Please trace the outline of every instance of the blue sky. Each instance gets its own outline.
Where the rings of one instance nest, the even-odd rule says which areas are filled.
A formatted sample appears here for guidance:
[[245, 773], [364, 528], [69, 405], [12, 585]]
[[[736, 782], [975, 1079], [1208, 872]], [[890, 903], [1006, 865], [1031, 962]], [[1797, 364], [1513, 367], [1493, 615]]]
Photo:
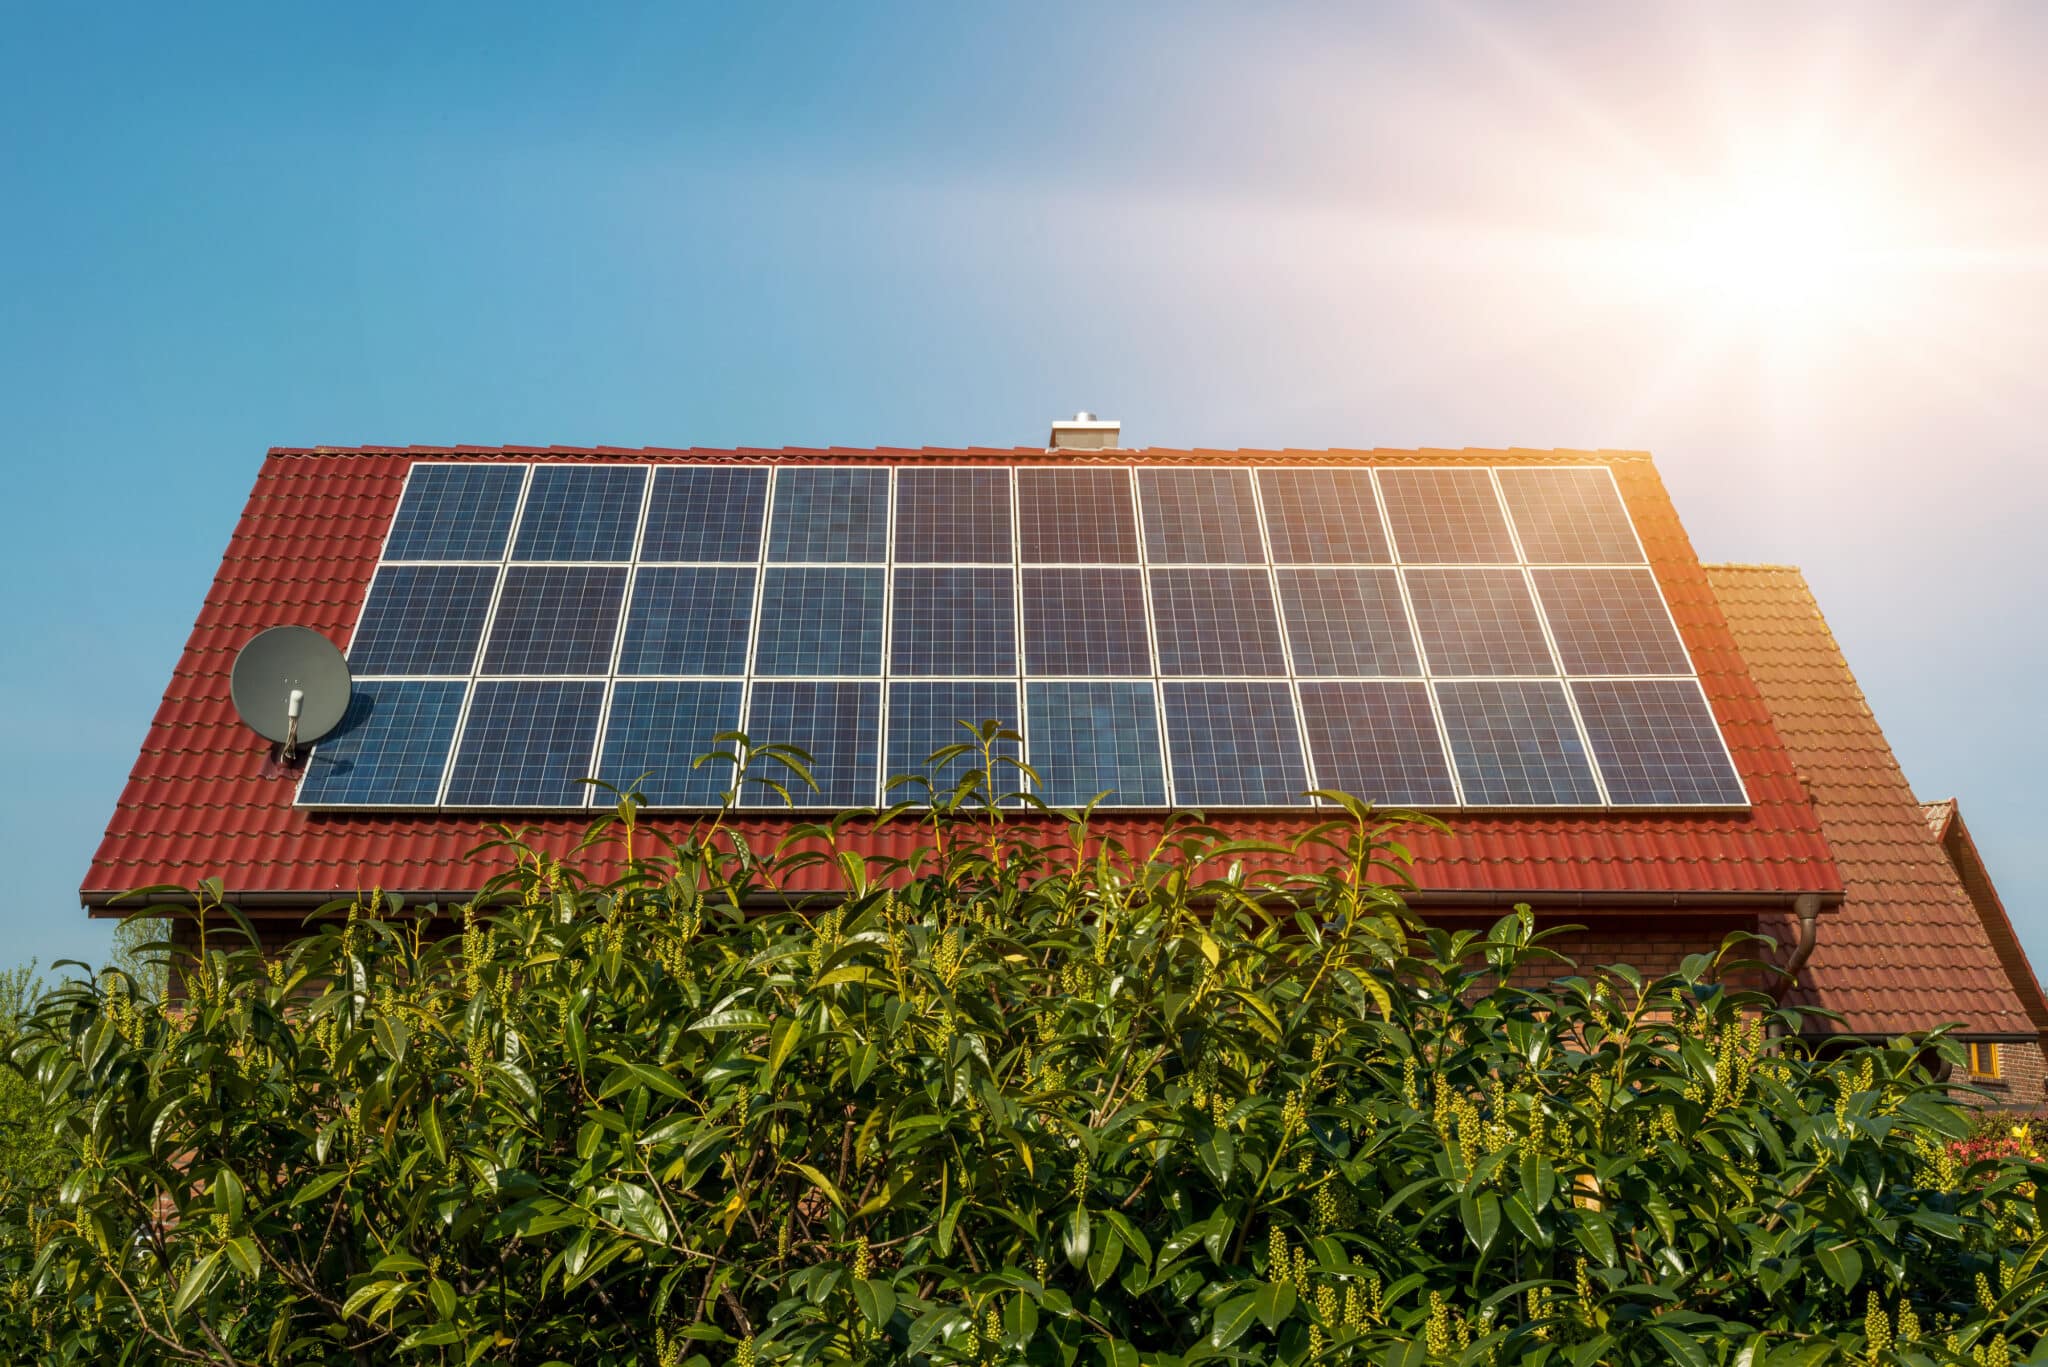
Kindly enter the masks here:
[[1885, 6], [1076, 6], [13, 7], [0, 25], [0, 400], [11, 453], [0, 623], [0, 841], [7, 881], [5, 960], [103, 954], [74, 894], [267, 446], [331, 443], [1006, 444], [1041, 440], [1048, 418], [1084, 406], [1121, 419], [1137, 445], [1618, 446], [1653, 450], [1703, 559], [1801, 564], [1918, 791], [1957, 796], [2034, 953], [2048, 953], [2048, 844], [2041, 841], [2043, 397], [2048, 375], [2048, 119], [2038, 87], [2048, 15], [2023, 5]]

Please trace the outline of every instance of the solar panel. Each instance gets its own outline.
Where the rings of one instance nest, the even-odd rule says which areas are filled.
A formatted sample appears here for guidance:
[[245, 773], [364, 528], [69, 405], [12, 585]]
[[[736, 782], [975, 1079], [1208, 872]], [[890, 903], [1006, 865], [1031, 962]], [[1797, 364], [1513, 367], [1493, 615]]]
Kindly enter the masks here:
[[1411, 806], [1444, 806], [1457, 802], [1448, 761], [1432, 713], [1427, 685], [1421, 682], [1357, 682], [1305, 682], [1300, 685], [1301, 705], [1317, 787], [1342, 792], [1380, 804]]
[[1524, 468], [1499, 471], [1500, 483], [1527, 561], [1534, 564], [1642, 563], [1644, 557], [1613, 480], [1605, 469], [1573, 468]]
[[1441, 682], [1436, 688], [1465, 802], [1471, 805], [1599, 806], [1600, 796], [1561, 683], [1548, 681], [1473, 680]]
[[1042, 677], [1105, 676], [1149, 676], [1153, 675], [1144, 586], [1139, 570], [1112, 569], [1028, 569], [1023, 570], [1022, 596], [1027, 673]]
[[825, 567], [772, 567], [767, 570], [760, 605], [754, 670], [758, 675], [787, 676], [880, 675], [882, 662], [884, 571], [880, 569]]
[[473, 667], [498, 574], [494, 567], [459, 565], [386, 565], [376, 574], [347, 654], [352, 671], [358, 675], [468, 675]]
[[885, 559], [889, 510], [890, 471], [876, 468], [782, 467], [777, 473], [770, 524], [769, 559], [776, 562], [881, 563]]
[[1200, 807], [1299, 805], [1308, 786], [1295, 710], [1286, 683], [1227, 681], [1168, 682], [1164, 687], [1167, 746], [1175, 799], [1179, 804]]
[[694, 767], [696, 759], [718, 748], [717, 735], [740, 730], [743, 684], [739, 681], [643, 680], [618, 682], [613, 690], [597, 777], [621, 790], [636, 787], [651, 806], [716, 807], [733, 780], [732, 766], [716, 760]]
[[1385, 564], [1391, 559], [1370, 472], [1364, 469], [1312, 468], [1258, 471], [1258, 481], [1272, 557], [1276, 564]]
[[1295, 671], [1300, 676], [1400, 676], [1421, 674], [1419, 655], [1403, 601], [1397, 572], [1389, 569], [1281, 569], [1276, 577]]
[[642, 567], [635, 575], [617, 672], [622, 675], [744, 675], [758, 573], [751, 567], [694, 565]]
[[1106, 803], [1112, 806], [1160, 806], [1165, 804], [1165, 780], [1160, 743], [1157, 696], [1152, 684], [1109, 681], [1033, 682], [1027, 684], [1027, 728], [1032, 766], [1039, 776], [1038, 796], [1052, 807], [1077, 807], [1107, 792]]
[[540, 466], [534, 469], [512, 556], [519, 561], [624, 561], [632, 559], [649, 472], [645, 468], [628, 466]]
[[728, 776], [689, 765], [724, 729], [814, 750], [826, 790], [806, 807], [870, 806], [882, 800], [881, 782], [992, 712], [1018, 724], [1045, 800], [1071, 806], [1108, 790], [1112, 806], [1301, 806], [1311, 785], [1411, 806], [1741, 806], [1742, 786], [1606, 466], [1108, 464], [1087, 455], [1070, 464], [979, 462], [962, 466], [484, 460], [421, 462], [409, 474], [350, 644], [360, 708], [315, 749], [298, 800], [307, 806], [588, 806], [583, 775], [643, 784], [656, 806], [694, 808], [716, 802]]
[[1013, 676], [1017, 673], [1016, 612], [1013, 572], [1007, 568], [910, 568], [895, 570], [891, 631], [890, 673], [913, 676], [928, 675]]
[[1141, 469], [1137, 474], [1146, 553], [1151, 562], [1163, 564], [1263, 564], [1265, 560], [1249, 471], [1241, 468], [1173, 468]]
[[1623, 568], [1588, 568], [1580, 569], [1537, 569], [1531, 572], [1566, 672], [1575, 675], [1678, 675], [1692, 672], [1686, 653], [1650, 570]]
[[[891, 683], [888, 691], [886, 769], [887, 776], [910, 775], [929, 780], [941, 800], [973, 769], [980, 767], [979, 755], [959, 756], [932, 767], [928, 758], [942, 748], [957, 744], [978, 744], [978, 737], [966, 728], [994, 719], [1011, 731], [1021, 731], [1016, 683], [989, 681]], [[988, 778], [998, 798], [1022, 789], [1026, 783], [1020, 771], [1002, 764]], [[926, 794], [916, 785], [902, 785], [888, 792], [884, 801], [921, 801]], [[1005, 741], [996, 744], [995, 754], [1013, 759], [1020, 757], [1016, 742]]]
[[1515, 547], [1488, 471], [1471, 469], [1404, 469], [1381, 470], [1378, 480], [1400, 559], [1410, 564], [1505, 563], [1516, 561]]
[[584, 805], [593, 757], [593, 743], [606, 689], [601, 681], [487, 680], [477, 683], [457, 747], [445, 801], [452, 806], [568, 807]]
[[[809, 752], [815, 791], [791, 774], [764, 763], [762, 775], [781, 779], [797, 807], [869, 806], [877, 802], [881, 689], [879, 682], [817, 681], [763, 681], [752, 687], [745, 730], [756, 743], [773, 742]], [[780, 795], [755, 785], [740, 796], [744, 806], [783, 806]]]
[[608, 675], [627, 575], [624, 567], [540, 564], [509, 567], [485, 646], [481, 673], [488, 675]]
[[1150, 571], [1151, 593], [1162, 676], [1286, 676], [1287, 668], [1269, 575], [1263, 570], [1211, 569], [1163, 569]]
[[1010, 474], [1006, 468], [973, 468], [906, 469], [898, 474], [894, 558], [899, 563], [964, 563], [987, 562], [1009, 564], [1012, 560]]
[[1413, 569], [1404, 572], [1421, 640], [1431, 673], [1442, 676], [1556, 674], [1556, 670], [1526, 581], [1520, 569]]
[[712, 467], [670, 467], [655, 470], [640, 554], [642, 562], [699, 562], [756, 563], [760, 552], [769, 473], [766, 468]]
[[525, 466], [509, 465], [419, 463], [413, 466], [383, 554], [386, 561], [496, 561], [502, 559], [525, 478]]
[[317, 804], [422, 806], [435, 804], [467, 687], [463, 681], [369, 680], [356, 682], [347, 712], [337, 729], [324, 739], [309, 759], [298, 801]]
[[1139, 559], [1137, 533], [1129, 471], [1122, 469], [1060, 469], [1022, 468], [1016, 474], [1022, 561], [1040, 564], [1085, 564], [1136, 563]]
[[1677, 680], [1594, 680], [1574, 682], [1571, 687], [1611, 801], [1622, 805], [1742, 805], [1747, 799], [1703, 694], [1694, 679]]

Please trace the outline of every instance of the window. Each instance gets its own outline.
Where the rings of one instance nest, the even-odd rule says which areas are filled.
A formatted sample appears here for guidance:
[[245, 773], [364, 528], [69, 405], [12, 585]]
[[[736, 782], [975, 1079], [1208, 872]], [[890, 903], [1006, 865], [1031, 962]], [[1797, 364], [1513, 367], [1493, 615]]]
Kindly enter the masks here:
[[2000, 1076], [1999, 1045], [1989, 1042], [1970, 1042], [1968, 1046], [1968, 1069], [1973, 1077], [1994, 1079]]

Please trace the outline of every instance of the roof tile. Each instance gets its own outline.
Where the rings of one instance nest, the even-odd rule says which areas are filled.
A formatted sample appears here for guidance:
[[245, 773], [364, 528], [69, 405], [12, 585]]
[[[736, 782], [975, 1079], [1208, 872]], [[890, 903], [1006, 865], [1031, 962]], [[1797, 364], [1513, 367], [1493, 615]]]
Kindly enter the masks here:
[[[1845, 1028], [1816, 1021], [1813, 1028], [1896, 1034], [1958, 1021], [1972, 1034], [2028, 1034], [2036, 1029], [1946, 854], [1921, 809], [1802, 576], [1796, 569], [1766, 566], [1706, 566], [1727, 622], [1813, 800], [1847, 892], [1842, 907], [1821, 920], [1814, 954], [1786, 1002], [1835, 1010], [1847, 1017]], [[1767, 916], [1765, 930], [1787, 944], [1798, 932], [1788, 916]]]

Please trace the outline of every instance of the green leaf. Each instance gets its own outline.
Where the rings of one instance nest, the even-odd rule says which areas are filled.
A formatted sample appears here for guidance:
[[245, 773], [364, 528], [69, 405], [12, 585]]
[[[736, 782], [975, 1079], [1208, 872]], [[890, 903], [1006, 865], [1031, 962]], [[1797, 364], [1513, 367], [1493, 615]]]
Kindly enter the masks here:
[[350, 1174], [346, 1169], [334, 1169], [319, 1174], [299, 1189], [292, 1199], [292, 1205], [302, 1204], [318, 1198], [349, 1178]]
[[1063, 1243], [1063, 1250], [1069, 1264], [1077, 1270], [1085, 1266], [1092, 1244], [1092, 1224], [1086, 1206], [1078, 1203], [1072, 1210], [1066, 1222]]
[[1197, 1144], [1196, 1151], [1203, 1165], [1220, 1188], [1227, 1188], [1236, 1163], [1236, 1143], [1230, 1131], [1222, 1127], [1211, 1127]]
[[827, 1196], [838, 1209], [844, 1212], [847, 1207], [846, 1200], [832, 1181], [823, 1173], [809, 1164], [798, 1162], [791, 1165]]
[[436, 1162], [445, 1164], [448, 1156], [448, 1144], [442, 1124], [438, 1106], [430, 1100], [424, 1108], [420, 1117], [420, 1129]]
[[1610, 1221], [1604, 1213], [1590, 1210], [1580, 1210], [1577, 1234], [1580, 1243], [1602, 1266], [1611, 1267], [1617, 1264], [1617, 1251]]
[[1092, 1286], [1098, 1289], [1110, 1280], [1123, 1255], [1124, 1247], [1120, 1236], [1114, 1228], [1106, 1226], [1096, 1233], [1087, 1261], [1087, 1272]]
[[663, 1070], [646, 1064], [616, 1060], [607, 1055], [607, 1060], [617, 1064], [600, 1088], [599, 1099], [610, 1098], [636, 1085], [644, 1086], [677, 1100], [686, 1100], [690, 1095], [678, 1081]]
[[1853, 1290], [1863, 1277], [1863, 1257], [1852, 1243], [1845, 1241], [1833, 1244], [1820, 1243], [1815, 1246], [1815, 1254], [1825, 1273], [1845, 1290]]
[[894, 1315], [897, 1301], [893, 1286], [880, 1280], [856, 1278], [852, 1282], [853, 1296], [863, 1316], [877, 1329], [885, 1327]]
[[1269, 1282], [1253, 1294], [1254, 1306], [1259, 1319], [1269, 1331], [1274, 1330], [1292, 1313], [1296, 1304], [1296, 1294], [1292, 1284], [1283, 1282]]
[[1687, 1367], [1710, 1367], [1710, 1361], [1696, 1336], [1680, 1328], [1666, 1324], [1652, 1323], [1647, 1331], [1662, 1347], [1667, 1361], [1683, 1364]]
[[1488, 1252], [1501, 1225], [1501, 1204], [1496, 1194], [1485, 1190], [1476, 1196], [1468, 1193], [1459, 1198], [1461, 1214], [1468, 1237], [1482, 1257]]
[[213, 1284], [213, 1274], [221, 1261], [221, 1254], [216, 1250], [204, 1256], [184, 1274], [184, 1281], [178, 1282], [178, 1294], [170, 1305], [170, 1317], [180, 1321], [193, 1307], [193, 1302], [202, 1297]]
[[1220, 1350], [1230, 1348], [1248, 1330], [1258, 1315], [1259, 1297], [1258, 1292], [1240, 1295], [1226, 1301], [1216, 1310], [1208, 1342], [1214, 1348]]
[[802, 1040], [804, 1033], [803, 1024], [800, 1018], [790, 1017], [780, 1022], [774, 1032], [771, 1046], [757, 1085], [765, 1091], [781, 1067]]

